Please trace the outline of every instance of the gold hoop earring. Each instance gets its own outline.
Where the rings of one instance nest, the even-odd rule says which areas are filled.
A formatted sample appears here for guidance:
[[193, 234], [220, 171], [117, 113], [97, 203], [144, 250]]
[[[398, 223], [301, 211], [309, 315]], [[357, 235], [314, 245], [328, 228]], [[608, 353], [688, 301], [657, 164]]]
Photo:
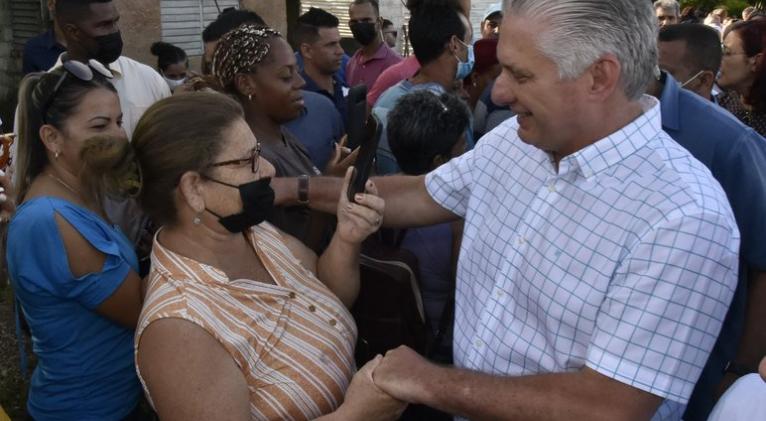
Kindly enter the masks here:
[[248, 97], [248, 101], [252, 102], [252, 94], [249, 94]]
[[193, 221], [192, 221], [194, 225], [199, 225], [201, 223], [201, 219], [200, 219], [199, 215], [196, 215], [193, 219]]
[[59, 158], [59, 153], [57, 150], [54, 154], [54, 158], [57, 159]]

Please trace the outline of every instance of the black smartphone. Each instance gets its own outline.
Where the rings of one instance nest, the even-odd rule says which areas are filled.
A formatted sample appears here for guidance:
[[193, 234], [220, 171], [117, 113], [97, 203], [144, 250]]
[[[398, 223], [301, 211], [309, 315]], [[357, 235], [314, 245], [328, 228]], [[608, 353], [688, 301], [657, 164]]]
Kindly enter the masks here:
[[347, 104], [346, 126], [347, 138], [347, 142], [346, 146], [352, 150], [361, 145], [365, 132], [365, 123], [367, 119], [367, 107], [366, 103], [367, 87], [364, 85], [358, 85], [350, 89], [346, 98]]
[[355, 170], [348, 188], [347, 195], [349, 201], [354, 202], [354, 196], [358, 193], [365, 191], [365, 185], [370, 175], [373, 168], [379, 142], [382, 132], [382, 125], [377, 117], [370, 115], [367, 119], [364, 129], [364, 134], [356, 161], [354, 165]]

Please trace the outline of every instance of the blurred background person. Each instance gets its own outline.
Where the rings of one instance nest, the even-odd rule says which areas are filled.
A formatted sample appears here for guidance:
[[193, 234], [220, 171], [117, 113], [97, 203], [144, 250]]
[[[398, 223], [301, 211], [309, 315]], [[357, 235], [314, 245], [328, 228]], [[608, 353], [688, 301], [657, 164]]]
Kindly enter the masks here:
[[25, 75], [33, 72], [46, 71], [50, 69], [56, 62], [59, 56], [66, 51], [66, 40], [58, 23], [54, 18], [55, 14], [55, 6], [56, 0], [47, 0], [47, 7], [51, 21], [51, 28], [43, 33], [28, 40], [25, 42], [22, 58], [22, 71]]
[[657, 18], [660, 27], [679, 23], [680, 19], [680, 4], [675, 0], [656, 0], [653, 4]]
[[706, 25], [687, 23], [662, 27], [659, 32], [658, 43], [658, 55], [660, 68], [671, 74], [680, 84], [684, 88], [696, 93], [707, 100], [713, 100], [716, 77], [720, 68], [722, 56], [722, 49], [718, 32]]
[[766, 67], [763, 57], [766, 38], [766, 21], [758, 19], [733, 24], [725, 36], [723, 44], [723, 58], [721, 64], [721, 72], [717, 82], [719, 86], [727, 92], [718, 96], [719, 103], [747, 125], [753, 128], [762, 136], [766, 135]]
[[401, 56], [389, 47], [382, 39], [382, 22], [378, 0], [353, 0], [349, 8], [349, 19], [348, 24], [354, 38], [361, 46], [350, 59], [346, 67], [346, 78], [349, 87], [360, 85], [366, 85], [369, 91], [382, 72], [391, 66], [402, 61]]
[[499, 30], [503, 19], [502, 6], [500, 2], [490, 5], [484, 13], [480, 26], [482, 39], [497, 39], [499, 36]]
[[156, 42], [151, 45], [151, 53], [158, 58], [157, 69], [167, 84], [170, 90], [173, 91], [178, 87], [184, 84], [187, 79], [189, 70], [189, 62], [186, 54], [184, 50], [174, 45], [163, 42]]
[[385, 43], [392, 49], [396, 50], [397, 38], [398, 32], [393, 22], [387, 19], [383, 19], [382, 32]]

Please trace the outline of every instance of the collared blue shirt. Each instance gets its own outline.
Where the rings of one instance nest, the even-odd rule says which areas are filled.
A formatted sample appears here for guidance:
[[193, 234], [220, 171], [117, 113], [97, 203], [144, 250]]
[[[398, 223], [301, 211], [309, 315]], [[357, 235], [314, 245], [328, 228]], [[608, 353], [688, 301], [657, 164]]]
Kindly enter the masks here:
[[304, 112], [297, 118], [284, 125], [305, 147], [312, 162], [319, 169], [325, 169], [334, 148], [334, 143], [339, 141], [344, 133], [343, 123], [341, 115], [326, 96], [305, 90], [302, 92], [305, 105]]
[[342, 117], [345, 125], [347, 116], [347, 104], [343, 89], [343, 84], [337, 75], [333, 75], [333, 92], [329, 92], [321, 87], [303, 70], [301, 73], [301, 77], [305, 80], [306, 84], [303, 88], [303, 90], [317, 93], [329, 98]]
[[33, 72], [48, 71], [56, 62], [58, 57], [67, 50], [56, 41], [53, 30], [49, 30], [28, 40], [24, 46], [23, 57], [23, 73], [28, 74]]
[[766, 140], [720, 106], [683, 88], [668, 73], [661, 96], [662, 128], [677, 142], [708, 167], [725, 192], [730, 203], [741, 235], [740, 264], [738, 286], [718, 339], [688, 405], [685, 419], [706, 419], [714, 404], [712, 396], [723, 375], [723, 370], [728, 361], [734, 359], [744, 324], [748, 269], [766, 270], [766, 217]]

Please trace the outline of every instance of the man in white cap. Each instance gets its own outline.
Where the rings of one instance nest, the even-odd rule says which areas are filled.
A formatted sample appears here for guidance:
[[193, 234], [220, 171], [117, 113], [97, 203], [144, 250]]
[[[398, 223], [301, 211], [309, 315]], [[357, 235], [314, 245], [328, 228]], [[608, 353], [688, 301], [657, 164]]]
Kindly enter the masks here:
[[498, 2], [490, 5], [485, 12], [481, 25], [481, 33], [482, 39], [499, 38], [499, 29], [503, 18], [501, 2]]

